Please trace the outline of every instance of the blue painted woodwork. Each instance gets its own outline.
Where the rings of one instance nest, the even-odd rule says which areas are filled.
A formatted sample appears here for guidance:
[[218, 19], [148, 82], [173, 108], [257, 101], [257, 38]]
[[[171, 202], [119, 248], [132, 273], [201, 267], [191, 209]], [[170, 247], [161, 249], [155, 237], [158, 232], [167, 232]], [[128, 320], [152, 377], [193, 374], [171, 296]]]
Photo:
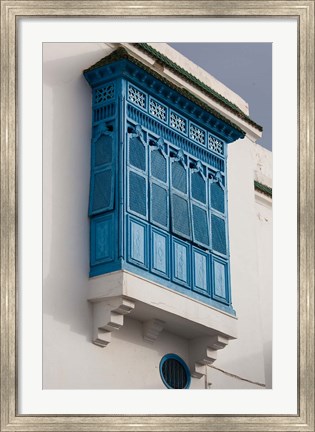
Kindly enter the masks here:
[[150, 239], [151, 249], [151, 272], [152, 272], [165, 278], [169, 279], [170, 265], [170, 239], [169, 235], [161, 230], [156, 229], [155, 227], [151, 226], [151, 235]]
[[212, 267], [213, 277], [212, 279], [213, 283], [213, 298], [224, 303], [228, 304], [230, 300], [229, 281], [229, 277], [227, 263], [223, 260], [218, 257], [213, 257], [213, 269]]
[[210, 295], [211, 291], [210, 281], [211, 279], [211, 275], [209, 270], [209, 266], [210, 254], [194, 247], [192, 249], [192, 258], [193, 280], [193, 290], [197, 291], [204, 295]]
[[235, 314], [231, 304], [227, 210], [226, 169], [226, 145], [240, 137], [241, 133], [223, 120], [204, 110], [126, 58], [83, 72], [93, 91], [92, 105], [91, 173], [89, 214], [91, 226], [90, 233], [90, 277], [122, 269], [127, 270], [229, 313]]
[[172, 240], [172, 258], [173, 256], [172, 269], [173, 269], [172, 278], [173, 282], [177, 283], [186, 287], [190, 288], [191, 284], [190, 277], [191, 269], [190, 271], [191, 261], [191, 248], [189, 244], [178, 239], [173, 237]]

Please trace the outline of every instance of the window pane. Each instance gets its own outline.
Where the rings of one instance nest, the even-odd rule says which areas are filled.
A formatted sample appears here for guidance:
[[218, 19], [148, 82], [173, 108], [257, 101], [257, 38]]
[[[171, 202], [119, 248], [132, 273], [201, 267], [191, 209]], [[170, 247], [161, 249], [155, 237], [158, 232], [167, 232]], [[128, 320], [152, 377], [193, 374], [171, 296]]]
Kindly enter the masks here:
[[189, 209], [187, 200], [173, 193], [172, 200], [172, 224], [173, 232], [184, 235], [186, 237], [191, 238], [190, 222], [189, 213]]
[[191, 188], [192, 197], [202, 203], [206, 204], [206, 183], [201, 174], [197, 172], [193, 172], [191, 175]]
[[218, 217], [214, 215], [213, 214], [211, 219], [212, 223], [212, 245], [213, 249], [220, 253], [225, 254], [226, 254], [226, 239], [225, 224], [225, 220]]
[[151, 221], [159, 224], [165, 227], [168, 227], [168, 209], [167, 190], [161, 187], [154, 183], [152, 183], [151, 188]]
[[224, 199], [224, 191], [218, 183], [217, 182], [211, 184], [211, 207], [223, 213], [224, 213], [225, 206]]
[[94, 182], [93, 201], [93, 205], [92, 212], [104, 209], [108, 210], [113, 208], [112, 197], [113, 192], [112, 183], [112, 172], [111, 168], [101, 172], [94, 175]]
[[187, 192], [187, 179], [186, 170], [184, 166], [179, 162], [173, 162], [172, 167], [172, 186], [179, 191], [180, 191], [186, 194]]
[[97, 140], [95, 144], [95, 166], [99, 166], [105, 164], [111, 163], [112, 161], [112, 138], [111, 136], [102, 134]]
[[130, 170], [129, 177], [129, 209], [141, 215], [146, 216], [147, 212], [146, 211], [147, 204], [146, 187], [146, 179], [143, 177], [131, 171]]
[[203, 209], [196, 205], [192, 205], [192, 211], [194, 235], [194, 241], [195, 241], [204, 245], [209, 245], [209, 230], [208, 225], [207, 210]]
[[166, 182], [167, 180], [167, 165], [165, 157], [157, 150], [153, 150], [151, 153], [151, 175], [157, 179], [161, 181]]
[[136, 137], [132, 137], [129, 142], [129, 163], [133, 166], [143, 171], [146, 171], [146, 149], [140, 139]]

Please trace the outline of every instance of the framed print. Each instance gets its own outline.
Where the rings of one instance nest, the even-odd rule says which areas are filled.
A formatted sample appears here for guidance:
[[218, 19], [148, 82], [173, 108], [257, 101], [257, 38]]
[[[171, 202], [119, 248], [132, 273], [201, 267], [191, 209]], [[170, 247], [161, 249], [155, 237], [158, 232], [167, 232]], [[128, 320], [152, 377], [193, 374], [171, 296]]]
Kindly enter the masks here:
[[[18, 430], [220, 430], [314, 430], [314, 1], [226, 1], [195, 2], [193, 8], [185, 2], [105, 1], [85, 2], [1, 1], [1, 431]], [[231, 60], [225, 71], [253, 93], [268, 117], [261, 126], [247, 95], [213, 72], [220, 55]], [[259, 145], [264, 126], [267, 144]]]

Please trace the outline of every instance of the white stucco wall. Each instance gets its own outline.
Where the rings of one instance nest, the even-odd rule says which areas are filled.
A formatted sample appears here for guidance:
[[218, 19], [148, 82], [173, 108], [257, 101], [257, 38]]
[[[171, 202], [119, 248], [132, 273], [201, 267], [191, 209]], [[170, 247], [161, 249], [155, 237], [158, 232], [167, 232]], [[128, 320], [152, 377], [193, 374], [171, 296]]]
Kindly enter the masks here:
[[[91, 91], [82, 74], [83, 69], [87, 68], [112, 50], [104, 44], [44, 44], [43, 87], [43, 264], [43, 387], [65, 389], [110, 388], [164, 388], [158, 370], [160, 359], [166, 353], [175, 352], [188, 362], [188, 340], [164, 331], [154, 344], [144, 342], [141, 323], [130, 316], [125, 317], [125, 325], [117, 332], [113, 333], [112, 341], [104, 350], [92, 344], [92, 306], [87, 301], [89, 294], [89, 221], [87, 213], [89, 189], [91, 118]], [[259, 150], [255, 154], [253, 142], [247, 138], [229, 145], [228, 171], [232, 298], [238, 319], [238, 338], [218, 353], [218, 360], [208, 369], [207, 378], [193, 379], [191, 388], [207, 388], [210, 381], [212, 388], [260, 388], [271, 383], [271, 303], [272, 277], [270, 261], [272, 256], [271, 229], [271, 207], [258, 201], [254, 189], [255, 167]], [[267, 156], [259, 158], [268, 166], [270, 162]], [[263, 172], [266, 177], [272, 175], [268, 169]]]

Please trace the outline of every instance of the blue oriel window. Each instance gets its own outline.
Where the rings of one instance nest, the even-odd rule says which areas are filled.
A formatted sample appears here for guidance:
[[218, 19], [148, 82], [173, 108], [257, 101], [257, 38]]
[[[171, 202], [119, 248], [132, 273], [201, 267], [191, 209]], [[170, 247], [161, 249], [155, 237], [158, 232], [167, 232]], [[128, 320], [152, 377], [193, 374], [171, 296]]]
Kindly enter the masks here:
[[90, 277], [124, 269], [168, 288], [232, 314], [229, 263], [226, 154], [227, 144], [244, 135], [242, 131], [187, 93], [160, 78], [155, 71], [136, 61], [125, 50], [118, 50], [83, 73], [93, 90], [93, 107], [91, 174], [89, 214], [91, 226], [90, 252]]

